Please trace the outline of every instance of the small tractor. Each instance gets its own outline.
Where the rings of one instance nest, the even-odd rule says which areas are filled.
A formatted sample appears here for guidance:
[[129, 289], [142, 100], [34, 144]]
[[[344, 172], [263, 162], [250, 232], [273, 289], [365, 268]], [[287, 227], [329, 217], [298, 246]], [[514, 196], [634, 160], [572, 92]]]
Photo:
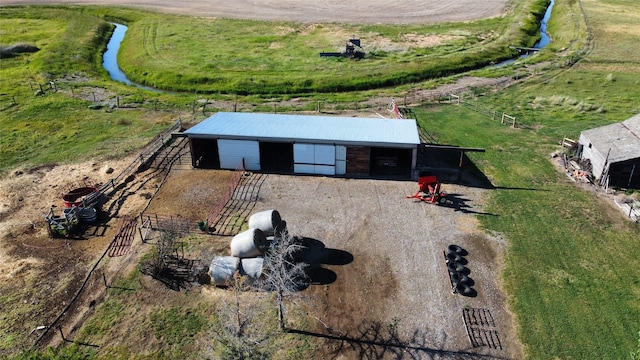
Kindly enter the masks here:
[[437, 176], [432, 175], [430, 176], [422, 176], [418, 178], [419, 191], [413, 195], [406, 196], [406, 198], [416, 198], [420, 200], [425, 202], [432, 203], [445, 204], [447, 201], [445, 193], [440, 191], [441, 183], [437, 180]]

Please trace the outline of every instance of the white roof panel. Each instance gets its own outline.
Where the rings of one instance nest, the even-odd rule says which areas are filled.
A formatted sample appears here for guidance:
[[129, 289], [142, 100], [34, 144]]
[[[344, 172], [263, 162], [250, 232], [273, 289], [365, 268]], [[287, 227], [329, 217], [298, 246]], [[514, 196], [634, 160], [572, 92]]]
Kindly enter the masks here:
[[398, 119], [366, 118], [296, 115], [253, 113], [219, 112], [184, 132], [191, 138], [200, 138], [251, 139], [255, 140], [281, 142], [301, 142], [378, 146], [387, 147], [414, 147], [420, 143], [416, 121], [412, 119]]

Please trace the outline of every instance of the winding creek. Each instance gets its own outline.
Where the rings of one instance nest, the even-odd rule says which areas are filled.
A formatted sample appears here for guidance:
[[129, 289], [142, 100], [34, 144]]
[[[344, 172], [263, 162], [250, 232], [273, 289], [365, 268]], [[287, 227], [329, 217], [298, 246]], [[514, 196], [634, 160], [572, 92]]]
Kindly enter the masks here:
[[128, 27], [124, 25], [116, 23], [112, 23], [115, 25], [115, 29], [107, 45], [107, 49], [103, 55], [103, 61], [102, 65], [109, 74], [112, 80], [120, 82], [140, 88], [157, 92], [161, 92], [161, 90], [156, 89], [139, 84], [134, 83], [128, 79], [124, 73], [119, 67], [117, 60], [118, 53]]
[[[117, 60], [118, 51], [123, 40], [128, 27], [122, 24], [114, 23], [115, 29], [107, 45], [107, 49], [103, 56], [103, 66], [109, 74], [112, 80], [120, 82], [140, 88], [157, 92], [162, 92], [162, 90], [156, 89], [139, 84], [134, 83], [128, 79], [124, 73], [119, 67]], [[541, 49], [547, 46], [550, 42], [550, 37], [547, 32], [547, 23], [551, 15], [555, 0], [551, 0], [549, 5], [541, 22], [540, 29], [540, 38], [533, 46], [534, 49]], [[530, 55], [532, 53], [528, 53], [522, 55], [515, 59], [510, 59], [491, 66], [494, 67], [505, 66]]]

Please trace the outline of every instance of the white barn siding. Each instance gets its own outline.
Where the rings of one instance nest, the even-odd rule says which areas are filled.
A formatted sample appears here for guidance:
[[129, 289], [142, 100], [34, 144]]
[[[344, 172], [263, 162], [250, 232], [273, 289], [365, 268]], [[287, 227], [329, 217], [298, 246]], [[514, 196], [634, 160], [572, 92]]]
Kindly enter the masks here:
[[335, 173], [337, 175], [345, 175], [346, 173], [346, 146], [336, 146], [335, 149], [336, 159], [335, 168], [336, 166]]
[[218, 139], [218, 146], [220, 161], [220, 168], [225, 169], [236, 169], [236, 168], [244, 158], [244, 165], [246, 170], [260, 170], [260, 160], [259, 145], [258, 141], [248, 140], [240, 140]]
[[590, 139], [582, 133], [579, 139], [579, 143], [582, 147], [582, 153], [581, 158], [590, 160], [592, 167], [592, 174], [596, 179], [600, 179], [603, 171], [606, 159], [606, 152], [604, 155], [600, 153], [596, 147], [592, 143]]
[[336, 175], [336, 169], [335, 165], [336, 161], [335, 145], [300, 143], [294, 143], [294, 172], [297, 173], [316, 174], [325, 175]]

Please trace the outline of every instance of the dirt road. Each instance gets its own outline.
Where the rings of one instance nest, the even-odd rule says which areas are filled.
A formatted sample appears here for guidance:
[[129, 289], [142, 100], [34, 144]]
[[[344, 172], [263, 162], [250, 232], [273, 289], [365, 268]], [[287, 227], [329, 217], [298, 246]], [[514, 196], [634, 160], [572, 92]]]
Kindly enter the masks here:
[[217, 0], [186, 0], [180, 1], [158, 0], [59, 0], [55, 1], [37, 0], [8, 0], [1, 3], [5, 5], [58, 4], [117, 6], [134, 7], [178, 14], [208, 17], [220, 17], [262, 20], [278, 20], [310, 23], [321, 22], [405, 24], [412, 23], [430, 23], [464, 21], [499, 16], [503, 11], [507, 0], [452, 0], [448, 1], [430, 0], [355, 0], [348, 1], [336, 0], [309, 1], [305, 0], [237, 0], [233, 1]]

